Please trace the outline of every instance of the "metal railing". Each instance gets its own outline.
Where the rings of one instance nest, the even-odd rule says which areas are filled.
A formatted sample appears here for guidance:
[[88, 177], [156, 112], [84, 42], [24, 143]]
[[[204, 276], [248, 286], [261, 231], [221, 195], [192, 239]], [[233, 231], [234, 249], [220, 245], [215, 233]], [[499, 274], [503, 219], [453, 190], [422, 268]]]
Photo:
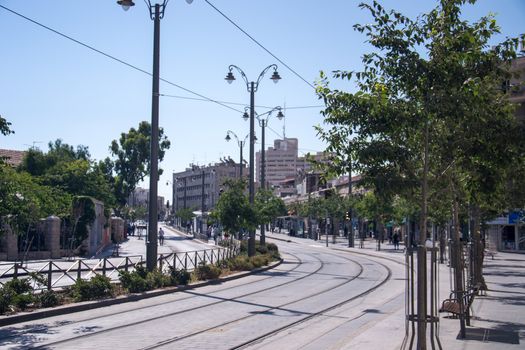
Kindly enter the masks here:
[[[35, 280], [35, 290], [44, 290], [61, 289], [73, 284], [79, 279], [88, 280], [97, 274], [109, 277], [112, 281], [117, 282], [121, 271], [133, 271], [137, 266], [141, 266], [146, 263], [142, 255], [122, 257], [110, 257], [99, 259], [79, 259], [72, 261], [61, 260], [17, 262], [0, 264], [0, 287], [13, 278], [30, 277], [35, 274], [45, 277], [46, 285], [38, 285]], [[180, 270], [192, 271], [201, 264], [215, 264], [226, 259], [234, 257], [239, 254], [240, 248], [238, 244], [232, 244], [232, 246], [201, 250], [158, 255], [157, 266], [162, 271], [167, 271], [170, 267]]]

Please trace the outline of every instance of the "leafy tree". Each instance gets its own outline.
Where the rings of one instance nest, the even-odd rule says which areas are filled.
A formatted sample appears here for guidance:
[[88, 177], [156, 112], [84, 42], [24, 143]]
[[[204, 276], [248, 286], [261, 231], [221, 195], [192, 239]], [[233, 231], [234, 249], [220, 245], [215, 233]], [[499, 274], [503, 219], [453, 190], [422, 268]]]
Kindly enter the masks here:
[[[351, 80], [356, 79], [358, 91], [353, 93], [330, 89], [327, 78], [322, 74], [318, 93], [327, 105], [324, 113], [328, 130], [318, 127], [318, 133], [329, 145], [327, 150], [341, 159], [340, 164], [348, 158], [348, 129], [353, 132], [352, 150], [357, 170], [363, 175], [363, 183], [374, 190], [375, 194], [387, 200], [400, 196], [418, 205], [420, 216], [420, 245], [418, 262], [424, 260], [424, 243], [428, 217], [428, 208], [434, 194], [448, 188], [454, 209], [455, 237], [458, 242], [460, 204], [469, 201], [478, 204], [486, 201], [485, 194], [493, 193], [498, 182], [497, 169], [506, 163], [500, 158], [507, 146], [516, 149], [511, 144], [517, 129], [508, 102], [497, 88], [508, 75], [508, 61], [514, 58], [519, 39], [509, 39], [494, 48], [488, 49], [488, 39], [499, 30], [492, 16], [484, 17], [472, 24], [460, 19], [461, 7], [467, 0], [442, 0], [436, 9], [416, 20], [412, 20], [395, 11], [387, 11], [376, 1], [359, 5], [370, 12], [374, 23], [353, 27], [366, 35], [374, 51], [363, 56], [364, 70], [359, 72], [336, 71], [333, 77]], [[418, 285], [418, 314], [425, 315], [427, 306], [423, 280]], [[425, 347], [426, 323], [418, 322], [418, 347]], [[417, 270], [425, 268], [422, 262]]]
[[76, 151], [72, 146], [63, 143], [59, 138], [54, 143], [50, 142], [47, 154], [35, 148], [30, 149], [24, 158], [18, 171], [26, 171], [37, 178], [43, 184], [52, 187], [56, 187], [74, 196], [90, 196], [104, 202], [106, 209], [112, 207], [115, 202], [107, 176], [98, 166], [91, 161], [89, 152], [87, 147], [83, 146], [77, 146]]
[[[263, 189], [259, 189], [255, 196], [255, 210], [257, 214], [257, 223], [260, 225], [265, 225], [270, 222], [274, 220], [279, 216], [286, 215], [287, 210], [285, 205], [282, 199], [274, 195], [271, 190]], [[265, 244], [265, 238], [261, 232], [260, 244], [263, 245]]]
[[181, 208], [176, 211], [175, 216], [180, 218], [181, 220], [181, 222], [186, 223], [192, 220], [193, 217], [195, 216], [191, 208]]
[[15, 132], [10, 128], [11, 124], [11, 123], [7, 121], [7, 120], [0, 116], [0, 133], [4, 135], [8, 135]]
[[32, 227], [34, 227], [41, 218], [53, 215], [66, 215], [69, 210], [71, 202], [71, 196], [60, 189], [39, 184], [34, 178], [27, 173], [23, 172], [17, 172], [9, 166], [4, 165], [0, 165], [0, 222], [9, 224], [16, 234], [21, 234], [28, 231]]
[[[147, 121], [142, 121], [139, 125], [138, 129], [132, 128], [126, 133], [122, 133], [119, 140], [113, 140], [110, 147], [111, 154], [116, 158], [113, 164], [113, 171], [116, 173], [114, 187], [115, 195], [118, 204], [122, 209], [130, 195], [134, 190], [139, 182], [144, 180], [145, 176], [149, 175], [150, 171], [150, 148], [151, 126]], [[164, 134], [163, 128], [159, 128], [159, 149], [158, 153], [159, 161], [163, 160], [165, 152], [170, 146], [170, 142]], [[159, 176], [162, 175], [163, 170], [159, 168]], [[107, 160], [106, 165], [111, 164]]]
[[258, 220], [256, 212], [249, 202], [245, 194], [246, 183], [242, 181], [226, 180], [224, 184], [225, 190], [221, 195], [214, 211], [214, 216], [219, 220], [223, 227], [225, 232], [231, 234], [235, 234], [243, 230], [248, 231], [255, 230]]

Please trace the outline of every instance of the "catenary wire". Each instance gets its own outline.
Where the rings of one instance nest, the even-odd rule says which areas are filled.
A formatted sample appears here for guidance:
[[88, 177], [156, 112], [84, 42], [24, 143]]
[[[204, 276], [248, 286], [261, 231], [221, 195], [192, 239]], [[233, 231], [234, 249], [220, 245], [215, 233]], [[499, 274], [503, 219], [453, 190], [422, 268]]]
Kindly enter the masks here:
[[[7, 11], [24, 19], [32, 23], [78, 44], [93, 51], [113, 60], [129, 67], [147, 75], [152, 76], [152, 73], [149, 72], [132, 64], [125, 61], [93, 47], [61, 32], [30, 18], [4, 6], [0, 4], [0, 7]], [[162, 78], [158, 78], [162, 81], [201, 98], [208, 101], [213, 102], [224, 107], [237, 112], [241, 113], [243, 112], [225, 104], [188, 89], [177, 84]]]
[[[176, 95], [166, 94], [159, 94], [159, 96], [166, 97], [182, 99], [200, 101], [213, 102], [209, 99], [192, 97]], [[286, 106], [286, 109], [304, 109], [323, 108], [326, 106], [322, 105], [309, 105], [307, 106], [291, 106], [293, 107]], [[246, 106], [248, 105], [245, 103], [232, 102], [224, 101], [217, 101], [219, 100], [215, 101], [218, 102], [229, 105]], [[258, 105], [254, 107], [259, 108], [271, 109], [275, 107], [273, 107]]]
[[255, 43], [274, 58], [280, 63], [283, 65], [295, 75], [307, 84], [314, 89], [315, 89], [315, 87], [293, 69], [265, 47], [249, 34], [238, 25], [209, 1], [205, 0], [205, 2], [209, 5], [226, 19], [243, 33], [247, 36]]

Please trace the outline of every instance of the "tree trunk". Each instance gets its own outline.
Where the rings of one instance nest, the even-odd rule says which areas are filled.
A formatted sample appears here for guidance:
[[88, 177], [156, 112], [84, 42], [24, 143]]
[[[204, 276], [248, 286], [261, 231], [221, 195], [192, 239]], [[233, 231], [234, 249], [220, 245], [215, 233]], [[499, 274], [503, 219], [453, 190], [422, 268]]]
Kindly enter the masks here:
[[480, 285], [482, 290], [488, 290], [484, 280], [483, 275], [483, 251], [484, 249], [481, 237], [481, 215], [479, 206], [476, 204], [472, 206], [472, 223], [473, 221], [471, 236], [472, 234], [473, 254], [473, 270], [473, 281], [472, 281], [474, 285]]
[[427, 350], [427, 344], [426, 340], [427, 332], [427, 265], [426, 242], [427, 216], [428, 187], [429, 157], [429, 125], [427, 120], [425, 127], [424, 134], [423, 174], [421, 189], [422, 189], [421, 198], [421, 207], [420, 230], [419, 240], [417, 250], [417, 314], [418, 318], [417, 327], [417, 348], [420, 350]]
[[461, 338], [465, 339], [466, 335], [465, 314], [464, 316], [465, 307], [463, 300], [464, 291], [463, 288], [463, 261], [462, 248], [460, 240], [459, 204], [455, 193], [454, 191], [453, 212], [453, 223], [452, 250], [450, 253], [452, 258], [452, 265], [454, 269], [454, 281], [455, 283], [454, 290], [460, 305], [460, 313], [459, 317], [460, 321], [460, 326]]

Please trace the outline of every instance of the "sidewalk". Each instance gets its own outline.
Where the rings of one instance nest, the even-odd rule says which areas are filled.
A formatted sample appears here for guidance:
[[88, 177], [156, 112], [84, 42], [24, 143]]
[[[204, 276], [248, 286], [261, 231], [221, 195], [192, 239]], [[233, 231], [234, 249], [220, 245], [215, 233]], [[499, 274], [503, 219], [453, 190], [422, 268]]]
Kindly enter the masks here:
[[[467, 326], [466, 339], [458, 339], [460, 328], [459, 319], [450, 318], [446, 313], [439, 313], [440, 320], [439, 339], [444, 350], [462, 350], [525, 349], [525, 254], [497, 252], [493, 258], [485, 256], [484, 267], [484, 277], [488, 287], [487, 295], [480, 295], [475, 298], [472, 307], [471, 327]], [[348, 248], [348, 240], [343, 237], [337, 237], [335, 245], [330, 237], [328, 241], [329, 248], [341, 249], [378, 256], [391, 257], [404, 261], [404, 249], [394, 250], [392, 245], [385, 241], [381, 246], [381, 250], [377, 252], [377, 244], [375, 239], [367, 238], [364, 243], [364, 248], [359, 248], [359, 240], [355, 241], [356, 248]], [[449, 297], [451, 276], [452, 270], [445, 264], [439, 264], [439, 290], [438, 309], [443, 300]], [[266, 233], [267, 237], [288, 241], [307, 241], [319, 246], [326, 246], [325, 237], [317, 241], [305, 238], [291, 237], [283, 233]], [[370, 337], [385, 337], [392, 340], [392, 344], [405, 334], [388, 334], [388, 329], [377, 325], [376, 330], [370, 330]], [[399, 315], [392, 315], [404, 323], [404, 314], [403, 309]]]
[[[157, 244], [157, 254], [169, 254], [175, 252], [190, 251], [195, 250], [210, 249], [210, 244], [193, 238], [193, 235], [183, 232], [171, 226], [159, 224], [159, 228], [162, 227], [165, 233], [164, 245]], [[142, 256], [145, 260], [146, 254], [146, 249], [147, 235], [143, 235], [141, 236], [136, 235], [132, 236], [128, 236], [127, 239], [119, 244], [118, 255], [119, 257]], [[113, 243], [95, 257], [97, 259], [110, 257], [113, 256], [115, 246]]]

